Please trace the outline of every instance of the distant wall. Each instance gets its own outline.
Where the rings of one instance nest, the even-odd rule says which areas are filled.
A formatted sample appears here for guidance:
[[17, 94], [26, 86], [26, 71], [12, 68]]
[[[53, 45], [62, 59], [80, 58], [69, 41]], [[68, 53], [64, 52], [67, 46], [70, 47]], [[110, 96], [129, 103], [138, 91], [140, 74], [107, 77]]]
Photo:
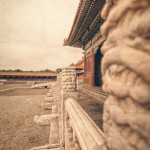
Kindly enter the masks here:
[[11, 80], [7, 80], [9, 81], [4, 82], [4, 84], [26, 84], [28, 82], [26, 81], [19, 81], [13, 80], [15, 81]]
[[24, 77], [14, 76], [11, 77], [7, 76], [0, 76], [0, 79], [10, 81], [46, 81], [44, 82], [49, 81], [56, 81], [57, 79], [57, 77], [47, 78], [49, 77], [37, 77], [39, 78], [35, 77], [31, 77], [33, 76], [28, 77]]

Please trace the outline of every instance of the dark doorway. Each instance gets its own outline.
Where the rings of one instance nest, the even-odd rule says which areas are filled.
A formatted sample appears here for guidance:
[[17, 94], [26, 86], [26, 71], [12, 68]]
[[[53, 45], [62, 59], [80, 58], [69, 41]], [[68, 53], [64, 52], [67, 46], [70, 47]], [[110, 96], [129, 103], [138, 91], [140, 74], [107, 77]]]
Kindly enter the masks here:
[[95, 55], [95, 86], [101, 86], [102, 84], [102, 80], [101, 67], [101, 60], [103, 55], [102, 54], [100, 50], [101, 47], [99, 47]]

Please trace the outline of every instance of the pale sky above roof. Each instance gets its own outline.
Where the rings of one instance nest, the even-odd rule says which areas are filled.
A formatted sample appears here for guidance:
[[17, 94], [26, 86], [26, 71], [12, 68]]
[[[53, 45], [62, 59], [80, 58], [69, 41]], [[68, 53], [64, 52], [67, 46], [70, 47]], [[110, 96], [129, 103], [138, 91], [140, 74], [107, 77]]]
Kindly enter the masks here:
[[72, 62], [75, 63], [82, 58], [82, 50], [78, 48], [69, 47], [63, 46], [63, 40], [69, 35], [73, 22], [79, 2], [79, 0], [0, 0], [0, 69], [12, 69], [35, 70], [50, 69], [54, 70], [57, 68], [64, 67], [70, 65]]

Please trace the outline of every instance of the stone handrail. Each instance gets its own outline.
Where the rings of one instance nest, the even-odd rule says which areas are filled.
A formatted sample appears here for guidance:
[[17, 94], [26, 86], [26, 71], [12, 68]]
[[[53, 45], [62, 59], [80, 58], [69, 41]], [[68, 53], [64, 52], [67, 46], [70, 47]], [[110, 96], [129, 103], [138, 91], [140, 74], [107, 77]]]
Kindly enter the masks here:
[[[72, 129], [74, 133], [76, 138], [77, 138], [78, 142], [80, 148], [77, 149], [87, 150], [93, 150], [100, 149], [104, 142], [104, 138], [103, 133], [96, 125], [86, 113], [81, 107], [74, 99], [70, 98], [69, 97], [66, 101], [65, 105], [66, 107], [66, 123], [68, 120], [70, 128], [72, 128]], [[65, 138], [67, 139], [69, 137]], [[65, 134], [67, 135], [67, 133]], [[78, 148], [74, 148], [76, 149]]]

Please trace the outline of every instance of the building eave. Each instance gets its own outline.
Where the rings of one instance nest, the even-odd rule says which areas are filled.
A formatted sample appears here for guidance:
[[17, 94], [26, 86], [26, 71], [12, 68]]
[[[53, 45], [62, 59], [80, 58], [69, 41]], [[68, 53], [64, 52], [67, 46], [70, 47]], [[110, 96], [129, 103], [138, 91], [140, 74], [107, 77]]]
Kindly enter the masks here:
[[[84, 42], [82, 41], [83, 37], [84, 37], [86, 33], [86, 37], [89, 30], [89, 26], [90, 27], [92, 23], [93, 25], [93, 21], [96, 22], [96, 20], [95, 19], [101, 10], [102, 7], [105, 2], [105, 0], [87, 0], [86, 1], [81, 0], [78, 9], [79, 10], [81, 11], [77, 11], [75, 19], [70, 33], [67, 39], [65, 40], [64, 41], [64, 46], [71, 46], [80, 48], [88, 41]], [[93, 34], [92, 32], [92, 36], [87, 36], [91, 38], [97, 31], [95, 32], [94, 30], [95, 33]], [[94, 31], [92, 30], [91, 30], [88, 35], [90, 35], [91, 31]], [[100, 22], [99, 22], [96, 24], [100, 24]], [[89, 38], [88, 40], [90, 40]], [[97, 28], [98, 30], [98, 27]]]

